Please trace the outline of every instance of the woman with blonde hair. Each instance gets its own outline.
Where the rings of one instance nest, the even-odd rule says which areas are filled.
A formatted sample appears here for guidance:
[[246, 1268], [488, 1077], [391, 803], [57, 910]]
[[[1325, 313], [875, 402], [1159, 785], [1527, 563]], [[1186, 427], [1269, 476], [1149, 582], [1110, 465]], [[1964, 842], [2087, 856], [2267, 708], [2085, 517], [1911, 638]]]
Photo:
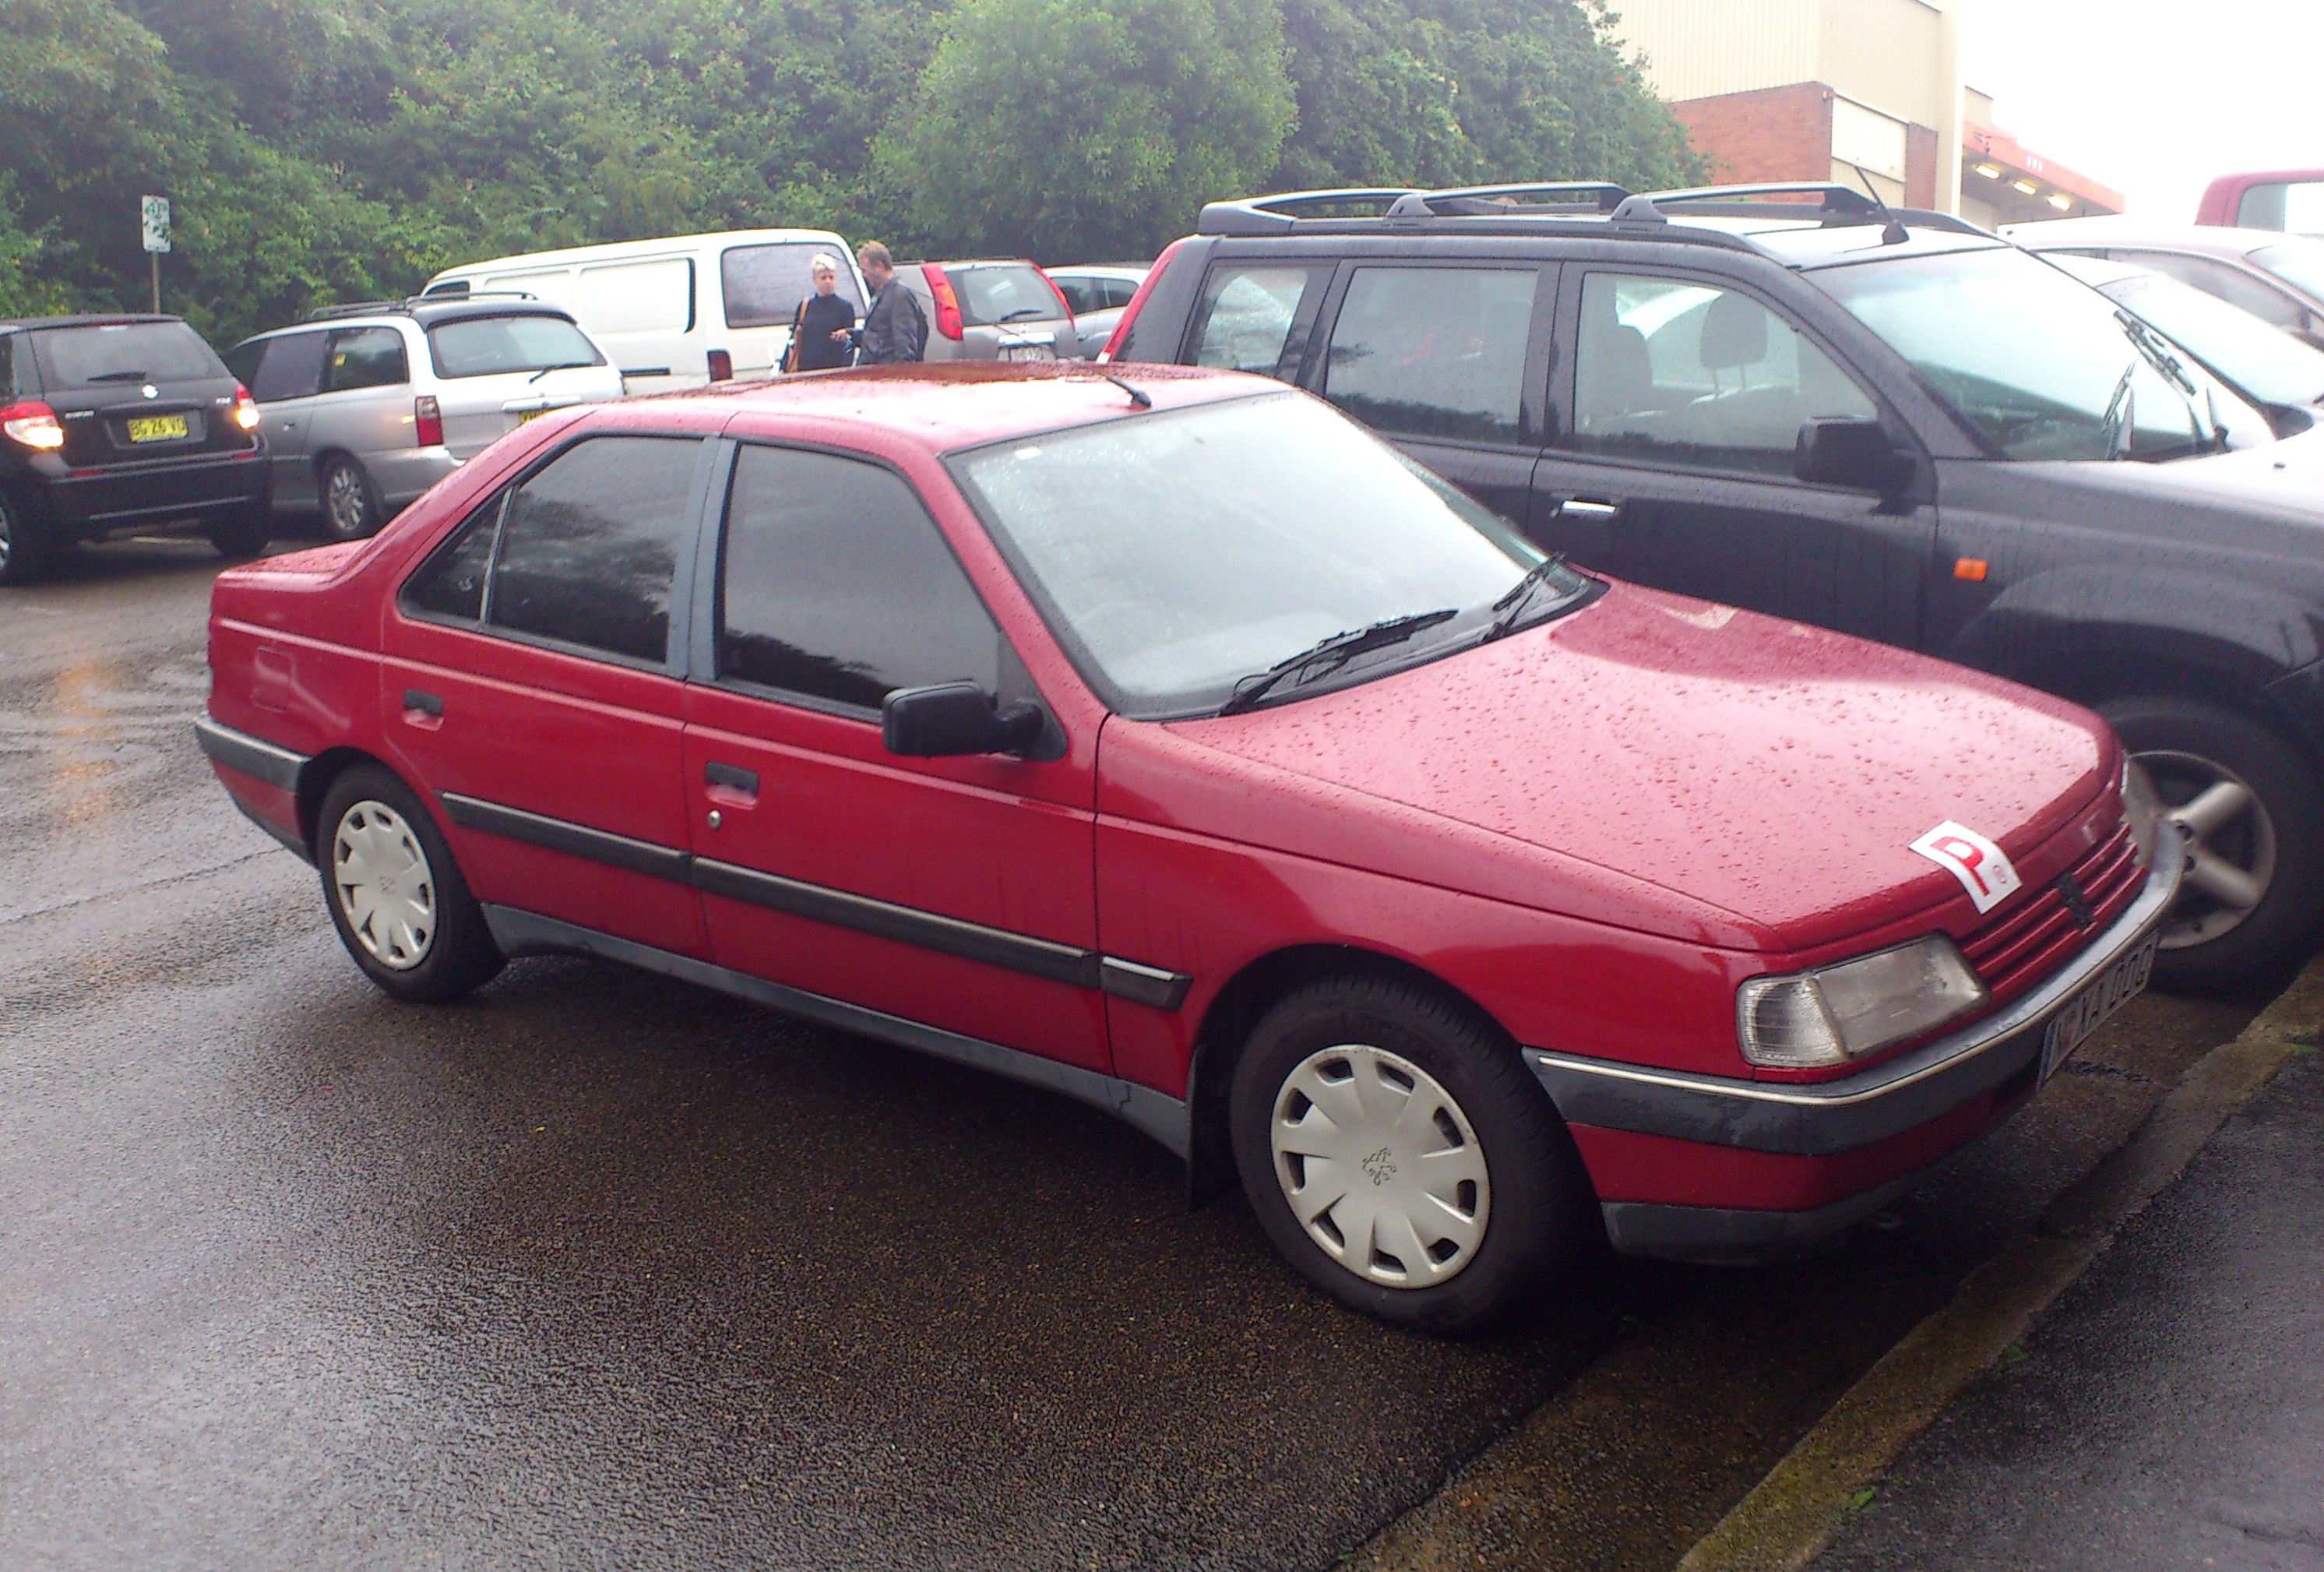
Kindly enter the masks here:
[[794, 319], [790, 347], [784, 357], [785, 371], [809, 371], [846, 366], [853, 359], [852, 337], [856, 317], [852, 302], [837, 293], [837, 261], [828, 254], [818, 254], [812, 258], [808, 266], [814, 292], [802, 300]]

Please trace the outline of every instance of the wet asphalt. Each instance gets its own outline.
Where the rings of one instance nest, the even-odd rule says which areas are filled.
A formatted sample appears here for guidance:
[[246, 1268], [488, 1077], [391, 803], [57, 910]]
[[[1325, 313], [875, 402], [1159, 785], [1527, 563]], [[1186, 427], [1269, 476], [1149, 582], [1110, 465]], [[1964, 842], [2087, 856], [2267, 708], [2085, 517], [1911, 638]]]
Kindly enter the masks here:
[[336, 944], [312, 874], [234, 812], [189, 736], [206, 690], [201, 625], [216, 560], [202, 545], [129, 542], [83, 554], [61, 583], [0, 594], [0, 1567], [588, 1567], [1296, 1568], [1398, 1564], [1391, 1524], [1530, 1414], [1591, 1396], [1530, 1464], [1452, 1565], [1665, 1567], [1904, 1330], [2116, 1141], [2186, 1062], [2237, 1030], [2253, 1003], [2141, 1000], [2015, 1121], [1866, 1234], [1813, 1262], [1746, 1273], [1595, 1262], [1523, 1327], [1482, 1343], [1442, 1344], [1396, 1334], [1323, 1302], [1278, 1267], [1239, 1201], [1189, 1214], [1176, 1163], [1145, 1138], [1073, 1103], [608, 965], [530, 959], [456, 1007], [401, 1007], [370, 989]]

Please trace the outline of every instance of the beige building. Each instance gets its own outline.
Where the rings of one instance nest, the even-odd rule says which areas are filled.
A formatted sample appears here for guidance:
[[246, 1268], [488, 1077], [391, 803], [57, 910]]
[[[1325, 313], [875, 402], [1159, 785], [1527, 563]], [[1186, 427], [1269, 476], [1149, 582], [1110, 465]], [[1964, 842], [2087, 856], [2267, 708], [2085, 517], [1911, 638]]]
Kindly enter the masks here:
[[2028, 152], [1992, 125], [1992, 101], [1963, 84], [1960, 61], [1961, 8], [1970, 0], [1620, 0], [1618, 34], [1645, 62], [1650, 84], [1672, 106], [1720, 181], [1833, 180], [1860, 189], [1868, 183], [1887, 201], [1962, 214], [1979, 224], [2121, 210], [2120, 195]]

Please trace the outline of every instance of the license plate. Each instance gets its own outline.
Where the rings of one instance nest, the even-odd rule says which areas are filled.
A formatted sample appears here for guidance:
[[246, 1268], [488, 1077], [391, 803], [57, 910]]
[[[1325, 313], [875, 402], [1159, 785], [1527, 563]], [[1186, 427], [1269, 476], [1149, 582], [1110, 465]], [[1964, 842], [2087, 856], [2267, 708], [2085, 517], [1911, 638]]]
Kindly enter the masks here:
[[529, 422], [550, 412], [550, 408], [543, 407], [519, 411], [516, 418], [519, 425]]
[[187, 416], [180, 413], [131, 418], [126, 421], [127, 434], [132, 443], [184, 439], [190, 434]]
[[2102, 976], [2073, 997], [2046, 1023], [2038, 1080], [2046, 1083], [2059, 1067], [2116, 1012], [2146, 988], [2160, 936], [2151, 936], [2134, 950], [2115, 962]]
[[1054, 348], [1048, 345], [1024, 344], [1020, 345], [1004, 345], [1001, 347], [1000, 357], [1003, 362], [1017, 362], [1054, 361], [1056, 357]]

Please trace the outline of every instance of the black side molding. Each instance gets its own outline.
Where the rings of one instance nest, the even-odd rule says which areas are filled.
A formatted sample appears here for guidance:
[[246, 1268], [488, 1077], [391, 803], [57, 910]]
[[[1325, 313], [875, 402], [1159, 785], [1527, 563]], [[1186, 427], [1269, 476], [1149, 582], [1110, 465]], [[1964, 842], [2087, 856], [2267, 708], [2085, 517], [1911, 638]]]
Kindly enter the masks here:
[[655, 877], [687, 883], [687, 853], [456, 793], [443, 792], [439, 796], [455, 824]]
[[195, 721], [194, 729], [197, 742], [207, 757], [263, 783], [295, 793], [310, 758], [204, 718]]

